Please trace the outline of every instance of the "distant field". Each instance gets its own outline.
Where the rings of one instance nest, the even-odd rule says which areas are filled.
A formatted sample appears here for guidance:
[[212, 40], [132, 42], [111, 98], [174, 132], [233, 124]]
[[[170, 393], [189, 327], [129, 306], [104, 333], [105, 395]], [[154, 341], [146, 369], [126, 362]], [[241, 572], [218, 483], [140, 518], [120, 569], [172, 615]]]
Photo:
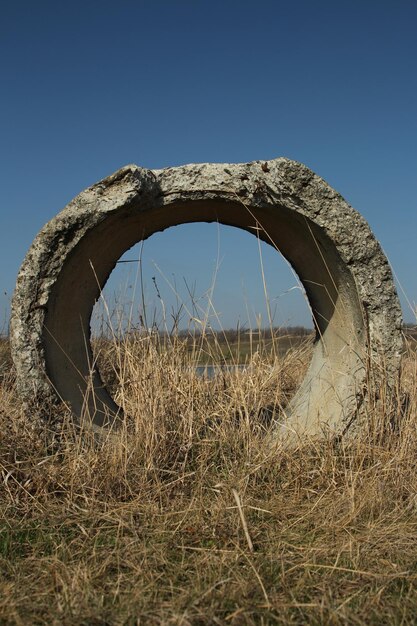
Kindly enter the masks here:
[[[233, 341], [229, 341], [220, 334], [214, 339], [208, 339], [206, 348], [202, 350], [197, 361], [198, 365], [212, 364], [213, 362], [222, 361], [227, 364], [244, 364], [248, 362], [254, 354], [267, 355], [275, 355], [281, 357], [285, 356], [289, 350], [295, 349], [312, 344], [314, 333], [307, 335], [283, 335], [273, 339], [269, 338], [260, 338], [256, 334], [251, 339], [245, 334], [242, 338]], [[189, 344], [189, 351], [195, 350], [195, 346]]]
[[[205, 337], [203, 341], [197, 336], [182, 338], [189, 354], [192, 355], [200, 341], [202, 347], [195, 361], [196, 366], [209, 365], [217, 363], [234, 364], [244, 364], [256, 353], [263, 355], [273, 354], [283, 358], [291, 349], [307, 349], [312, 344], [315, 334], [313, 330], [303, 329], [300, 335], [298, 327], [294, 333], [290, 328], [287, 333], [278, 334], [272, 339], [268, 336], [260, 338], [258, 333], [254, 331], [252, 335], [247, 331], [237, 338], [235, 332], [226, 331], [226, 333], [219, 332]], [[11, 368], [11, 360], [9, 343], [6, 337], [0, 338], [0, 377]], [[406, 350], [417, 350], [417, 328], [414, 326], [404, 327], [405, 345]], [[228, 333], [232, 335], [230, 339]]]
[[[257, 353], [265, 355], [276, 353], [278, 357], [283, 357], [292, 349], [308, 348], [314, 339], [314, 331], [302, 328], [302, 335], [289, 329], [287, 333], [278, 334], [272, 339], [268, 336], [260, 339], [257, 331], [251, 334], [247, 331], [237, 338], [232, 333], [232, 338], [228, 339], [228, 331], [224, 333], [220, 332], [206, 337], [202, 342], [203, 349], [199, 353], [196, 365], [212, 364], [214, 360], [228, 364], [245, 364], [251, 356]], [[0, 375], [11, 368], [11, 360], [9, 343], [6, 337], [0, 338]], [[414, 326], [404, 327], [405, 349], [417, 350], [417, 328]], [[200, 340], [198, 335], [193, 337], [186, 337], [182, 339], [187, 347], [187, 351], [191, 354]]]

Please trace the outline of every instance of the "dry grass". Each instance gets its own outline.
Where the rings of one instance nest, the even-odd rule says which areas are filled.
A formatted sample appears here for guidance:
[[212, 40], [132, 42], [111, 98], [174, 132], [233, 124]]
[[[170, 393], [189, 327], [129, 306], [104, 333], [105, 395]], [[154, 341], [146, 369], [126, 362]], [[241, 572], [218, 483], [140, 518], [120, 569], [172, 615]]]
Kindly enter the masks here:
[[[139, 337], [122, 345], [101, 344], [101, 366], [114, 386], [114, 394], [130, 415], [124, 428], [108, 440], [95, 441], [85, 433], [76, 433], [69, 420], [59, 444], [50, 445], [47, 433], [34, 433], [20, 407], [10, 374], [1, 382], [0, 453], [0, 624], [130, 625], [279, 624], [415, 624], [417, 611], [417, 439], [416, 424], [417, 356], [407, 356], [398, 405], [369, 411], [369, 430], [352, 442], [305, 441], [293, 449], [266, 446], [273, 409], [284, 404], [302, 376], [306, 352], [290, 351], [284, 359], [257, 352], [246, 371], [224, 371], [212, 381], [197, 376], [189, 361], [189, 352], [175, 338], [161, 350], [155, 337]], [[406, 410], [398, 409], [407, 393]]]

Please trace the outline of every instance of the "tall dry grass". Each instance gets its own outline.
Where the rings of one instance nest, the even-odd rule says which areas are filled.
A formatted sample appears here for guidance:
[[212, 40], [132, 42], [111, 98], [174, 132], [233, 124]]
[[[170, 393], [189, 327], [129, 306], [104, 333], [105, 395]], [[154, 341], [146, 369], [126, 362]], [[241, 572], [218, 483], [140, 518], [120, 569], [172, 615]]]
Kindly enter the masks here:
[[308, 359], [308, 349], [291, 350], [284, 357], [271, 350], [254, 350], [245, 370], [222, 370], [213, 380], [197, 375], [194, 366], [202, 350], [216, 350], [196, 342], [192, 351], [178, 336], [162, 340], [152, 333], [134, 335], [124, 342], [101, 341], [95, 348], [102, 372], [128, 417], [120, 430], [100, 440], [74, 428], [69, 415], [59, 442], [50, 438], [47, 425], [34, 432], [29, 414], [25, 416], [15, 392], [12, 369], [3, 378], [0, 389], [0, 624], [110, 625], [297, 624], [415, 624], [417, 611], [417, 439], [416, 424], [417, 360], [414, 352], [406, 356], [398, 397], [389, 405], [368, 408], [368, 426], [354, 441], [303, 441], [291, 449], [269, 445], [274, 413], [285, 405], [300, 380]]

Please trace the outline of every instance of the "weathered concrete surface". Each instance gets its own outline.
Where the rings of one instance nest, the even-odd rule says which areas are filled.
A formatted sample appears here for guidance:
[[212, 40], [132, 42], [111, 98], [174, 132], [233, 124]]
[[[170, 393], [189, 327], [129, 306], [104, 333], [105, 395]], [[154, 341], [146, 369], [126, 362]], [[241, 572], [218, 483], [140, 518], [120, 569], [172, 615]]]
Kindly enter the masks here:
[[284, 431], [317, 434], [323, 431], [344, 432], [353, 421], [366, 392], [367, 379], [376, 371], [392, 380], [398, 372], [401, 347], [401, 312], [388, 263], [365, 220], [336, 192], [304, 165], [284, 158], [271, 161], [240, 164], [197, 164], [152, 171], [129, 165], [84, 191], [42, 229], [30, 249], [19, 273], [12, 308], [11, 341], [20, 395], [33, 406], [45, 406], [61, 397], [80, 420], [91, 420], [99, 427], [121, 416], [121, 411], [110, 397], [94, 368], [89, 338], [92, 307], [119, 257], [134, 244], [167, 227], [188, 222], [219, 222], [257, 233], [286, 257], [304, 284], [318, 331], [312, 362], [301, 386], [289, 407], [282, 427]]

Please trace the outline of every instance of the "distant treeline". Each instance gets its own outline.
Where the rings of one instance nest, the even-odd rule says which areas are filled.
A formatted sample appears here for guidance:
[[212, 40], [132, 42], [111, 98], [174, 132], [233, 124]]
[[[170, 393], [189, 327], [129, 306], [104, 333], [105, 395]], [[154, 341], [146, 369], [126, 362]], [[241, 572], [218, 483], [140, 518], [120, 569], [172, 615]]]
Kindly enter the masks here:
[[[211, 328], [205, 330], [204, 332], [197, 328], [180, 329], [174, 328], [170, 331], [161, 329], [156, 326], [147, 330], [144, 328], [129, 329], [128, 334], [147, 334], [155, 333], [162, 337], [175, 335], [185, 338], [191, 335], [197, 337], [204, 334], [208, 336], [218, 337], [222, 337], [230, 342], [252, 337], [252, 339], [258, 338], [267, 339], [290, 336], [305, 337], [312, 335], [316, 330], [302, 326], [282, 326], [278, 327], [257, 329], [237, 328], [223, 330], [219, 330]], [[403, 326], [404, 335], [417, 339], [417, 324], [411, 323], [404, 323]], [[8, 344], [8, 333], [0, 333], [0, 344]], [[113, 332], [109, 334], [113, 337]]]
[[[205, 330], [204, 332], [197, 328], [187, 329], [174, 329], [170, 331], [161, 330], [157, 328], [151, 329], [147, 332], [153, 332], [162, 338], [175, 335], [181, 338], [200, 337], [204, 334], [207, 338], [212, 337], [220, 341], [226, 341], [230, 343], [261, 339], [262, 340], [269, 340], [273, 338], [288, 337], [309, 337], [315, 333], [314, 329], [301, 326], [282, 326], [278, 327], [257, 329], [236, 328], [221, 330], [210, 328]], [[405, 323], [403, 327], [404, 336], [417, 340], [417, 324]], [[143, 332], [144, 330], [136, 332]]]
[[[208, 329], [204, 332], [205, 336], [212, 336], [221, 339], [226, 340], [231, 343], [253, 339], [262, 339], [266, 340], [274, 338], [291, 336], [304, 337], [310, 336], [315, 330], [301, 326], [287, 326], [285, 327], [266, 328], [258, 329], [236, 328], [222, 330]], [[195, 329], [180, 329], [173, 331], [180, 337], [188, 337], [191, 335], [195, 337], [201, 336], [203, 333], [199, 328]], [[155, 330], [159, 335], [170, 334], [163, 331]]]

